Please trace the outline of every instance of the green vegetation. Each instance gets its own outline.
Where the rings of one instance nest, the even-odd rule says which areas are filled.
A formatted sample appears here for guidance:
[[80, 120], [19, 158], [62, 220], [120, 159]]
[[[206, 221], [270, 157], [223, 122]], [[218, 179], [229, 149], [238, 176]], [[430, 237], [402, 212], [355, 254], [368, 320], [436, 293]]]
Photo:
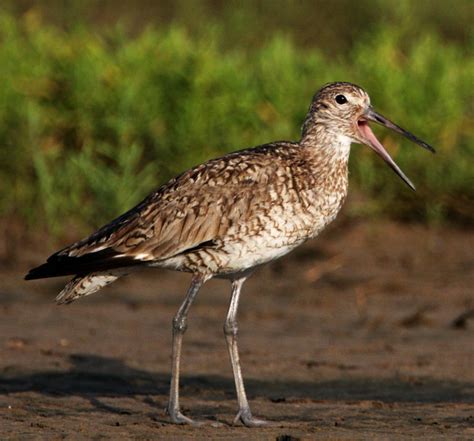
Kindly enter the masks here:
[[39, 228], [46, 227], [58, 234], [67, 223], [82, 227], [98, 226], [129, 208], [158, 185], [190, 166], [226, 152], [278, 139], [296, 139], [312, 94], [325, 82], [340, 80], [355, 82], [368, 90], [376, 109], [437, 147], [439, 153], [434, 156], [386, 130], [378, 131], [382, 141], [394, 155], [402, 168], [418, 187], [418, 193], [412, 193], [368, 148], [355, 146], [351, 160], [351, 184], [369, 197], [363, 205], [353, 204], [351, 212], [358, 215], [377, 214], [407, 219], [472, 223], [474, 219], [474, 146], [472, 129], [474, 61], [467, 48], [453, 42], [446, 43], [430, 31], [407, 35], [406, 30], [393, 26], [380, 27], [360, 38], [342, 59], [316, 49], [296, 46], [289, 37], [275, 34], [263, 44], [245, 49], [221, 47], [226, 32], [216, 25], [196, 37], [177, 25], [159, 29], [149, 27], [132, 37], [116, 26], [97, 33], [86, 25], [67, 31], [42, 23], [37, 14], [31, 12], [18, 19], [7, 13], [0, 14], [0, 184], [0, 212], [3, 217], [14, 216]]

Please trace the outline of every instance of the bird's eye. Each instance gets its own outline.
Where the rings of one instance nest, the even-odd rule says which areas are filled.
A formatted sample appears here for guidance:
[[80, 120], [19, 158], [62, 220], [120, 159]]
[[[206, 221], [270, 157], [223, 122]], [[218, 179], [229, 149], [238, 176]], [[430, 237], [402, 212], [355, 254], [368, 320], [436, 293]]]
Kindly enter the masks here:
[[339, 104], [343, 104], [347, 103], [347, 98], [343, 95], [337, 95], [335, 98], [336, 102]]

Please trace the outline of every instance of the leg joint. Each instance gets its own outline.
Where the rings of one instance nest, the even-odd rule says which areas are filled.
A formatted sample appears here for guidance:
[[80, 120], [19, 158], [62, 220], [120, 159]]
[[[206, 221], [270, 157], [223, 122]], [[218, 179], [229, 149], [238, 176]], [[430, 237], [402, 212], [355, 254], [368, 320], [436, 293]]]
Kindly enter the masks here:
[[184, 334], [187, 328], [187, 318], [184, 316], [178, 315], [173, 318], [172, 324], [173, 328], [173, 331], [179, 333]]
[[235, 320], [226, 320], [224, 324], [224, 334], [227, 335], [236, 337], [238, 333], [238, 328], [237, 321]]

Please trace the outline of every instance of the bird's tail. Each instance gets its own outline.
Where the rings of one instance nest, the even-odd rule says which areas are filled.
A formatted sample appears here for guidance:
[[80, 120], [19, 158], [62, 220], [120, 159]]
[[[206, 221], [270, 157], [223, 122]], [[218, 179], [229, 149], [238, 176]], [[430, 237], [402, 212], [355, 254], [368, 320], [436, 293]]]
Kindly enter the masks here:
[[125, 275], [124, 272], [113, 271], [115, 272], [98, 272], [74, 277], [64, 288], [55, 299], [57, 304], [67, 304], [72, 302], [81, 297], [89, 295], [94, 293], [105, 286], [113, 282], [123, 275]]

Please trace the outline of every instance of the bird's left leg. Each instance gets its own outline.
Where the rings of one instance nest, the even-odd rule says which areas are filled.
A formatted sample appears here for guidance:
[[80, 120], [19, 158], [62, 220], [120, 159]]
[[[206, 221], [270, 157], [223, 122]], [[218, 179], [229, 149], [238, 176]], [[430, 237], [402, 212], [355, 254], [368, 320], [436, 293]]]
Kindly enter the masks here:
[[239, 408], [238, 413], [233, 423], [239, 420], [248, 427], [256, 427], [269, 424], [268, 422], [253, 417], [249, 406], [245, 390], [241, 371], [240, 364], [237, 340], [238, 330], [237, 321], [236, 317], [237, 313], [240, 294], [242, 286], [246, 278], [242, 278], [233, 281], [231, 299], [224, 327], [224, 332], [232, 366], [236, 389]]
[[180, 367], [182, 339], [187, 328], [187, 314], [200, 288], [208, 278], [204, 276], [194, 276], [190, 287], [187, 292], [186, 297], [173, 320], [173, 330], [172, 334], [173, 338], [172, 355], [172, 371], [169, 400], [167, 410], [172, 422], [178, 424], [187, 424], [198, 425], [200, 424], [185, 416], [181, 413], [179, 401], [179, 389]]

